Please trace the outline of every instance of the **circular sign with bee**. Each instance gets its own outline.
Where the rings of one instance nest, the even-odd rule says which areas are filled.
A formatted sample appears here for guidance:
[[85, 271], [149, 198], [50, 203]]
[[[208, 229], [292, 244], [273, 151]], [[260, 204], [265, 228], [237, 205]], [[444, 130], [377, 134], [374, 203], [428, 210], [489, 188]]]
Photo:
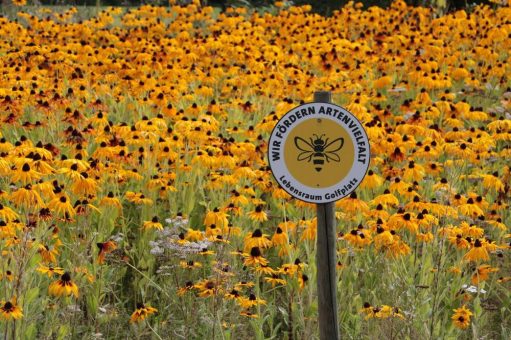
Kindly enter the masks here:
[[271, 134], [268, 146], [268, 154], [269, 164], [276, 180], [285, 191], [295, 198], [311, 203], [326, 203], [335, 201], [347, 196], [357, 188], [365, 176], [370, 162], [370, 147], [368, 137], [362, 125], [354, 115], [340, 106], [328, 103], [309, 103], [297, 107], [286, 113], [277, 123]]

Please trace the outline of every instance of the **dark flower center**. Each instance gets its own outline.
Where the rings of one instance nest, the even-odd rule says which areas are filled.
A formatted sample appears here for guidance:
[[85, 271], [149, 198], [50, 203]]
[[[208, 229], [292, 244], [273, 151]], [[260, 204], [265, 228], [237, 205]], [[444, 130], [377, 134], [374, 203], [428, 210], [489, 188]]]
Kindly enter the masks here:
[[252, 247], [250, 252], [250, 256], [254, 257], [258, 257], [261, 256], [261, 252], [259, 248], [260, 247]]
[[263, 235], [261, 230], [260, 229], [256, 229], [253, 233], [252, 236], [253, 238], [262, 237], [262, 235]]
[[5, 303], [2, 309], [3, 310], [5, 311], [3, 312], [12, 312], [14, 309], [14, 307], [12, 303], [8, 301], [8, 302]]
[[71, 277], [69, 272], [65, 272], [61, 277], [61, 280], [66, 283], [71, 281]]

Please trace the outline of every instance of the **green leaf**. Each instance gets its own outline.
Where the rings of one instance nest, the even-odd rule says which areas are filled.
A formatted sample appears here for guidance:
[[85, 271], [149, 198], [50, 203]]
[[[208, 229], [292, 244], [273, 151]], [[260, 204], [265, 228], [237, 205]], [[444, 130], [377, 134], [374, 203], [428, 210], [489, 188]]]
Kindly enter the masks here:
[[28, 326], [25, 331], [23, 338], [27, 340], [36, 339], [37, 331], [36, 325], [37, 324], [33, 323], [29, 325]]
[[66, 339], [70, 332], [70, 329], [68, 325], [64, 325], [60, 326], [58, 331], [57, 338], [59, 340], [61, 340]]
[[34, 299], [38, 297], [39, 293], [39, 287], [33, 287], [26, 292], [25, 297], [25, 304], [30, 304]]

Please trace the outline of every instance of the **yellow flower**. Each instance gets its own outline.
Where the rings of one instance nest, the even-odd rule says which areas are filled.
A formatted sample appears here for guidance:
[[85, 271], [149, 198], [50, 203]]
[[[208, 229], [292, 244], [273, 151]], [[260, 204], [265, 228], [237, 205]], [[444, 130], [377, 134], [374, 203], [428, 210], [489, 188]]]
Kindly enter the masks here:
[[476, 268], [471, 278], [471, 283], [477, 286], [480, 282], [488, 280], [489, 274], [492, 273], [499, 271], [499, 268], [493, 267], [489, 265], [481, 265]]
[[464, 255], [463, 260], [471, 262], [486, 261], [490, 260], [487, 248], [487, 243], [483, 240], [482, 242], [480, 239], [476, 239], [473, 244], [471, 249]]
[[190, 269], [201, 268], [202, 266], [203, 265], [199, 262], [196, 262], [192, 260], [188, 261], [180, 261], [180, 267], [186, 269]]
[[106, 196], [102, 198], [99, 204], [102, 206], [111, 206], [115, 207], [119, 210], [122, 210], [122, 206], [121, 203], [117, 197], [116, 198], [112, 192], [109, 192]]
[[139, 322], [144, 320], [149, 316], [159, 311], [155, 308], [148, 306], [143, 305], [145, 304], [139, 303], [136, 309], [132, 314], [130, 318], [130, 323], [132, 323]]
[[298, 276], [298, 281], [300, 290], [302, 290], [306, 285], [309, 279], [307, 275], [306, 274], [302, 274]]
[[55, 210], [58, 214], [71, 217], [75, 215], [76, 213], [70, 201], [68, 196], [66, 194], [60, 193], [62, 194], [58, 195], [54, 198], [48, 203], [48, 208]]
[[227, 220], [228, 215], [224, 212], [220, 211], [218, 208], [214, 208], [214, 210], [212, 211], [208, 211], [206, 214], [204, 221], [204, 225], [208, 227], [209, 226], [214, 225], [219, 228], [223, 228], [228, 226], [228, 218]]
[[29, 208], [34, 209], [38, 209], [44, 206], [43, 201], [37, 191], [33, 190], [32, 185], [29, 184], [17, 190], [11, 194], [11, 201], [18, 207]]
[[254, 306], [262, 304], [266, 305], [266, 301], [262, 299], [256, 298], [255, 294], [250, 294], [248, 298], [241, 296], [237, 298], [237, 302], [242, 308], [247, 309], [248, 309]]
[[144, 194], [140, 193], [136, 193], [129, 191], [127, 191], [125, 195], [126, 199], [131, 202], [140, 205], [151, 205], [153, 204], [153, 200], [149, 198], [147, 198]]
[[64, 274], [64, 270], [62, 268], [58, 267], [47, 266], [43, 265], [39, 265], [39, 266], [36, 270], [41, 273], [48, 275], [49, 278], [51, 278], [55, 275], [60, 275]]
[[0, 218], [7, 222], [10, 222], [18, 218], [18, 214], [15, 212], [10, 208], [0, 203]]
[[163, 230], [163, 227], [161, 223], [159, 223], [158, 218], [157, 216], [154, 216], [151, 221], [144, 221], [142, 228], [143, 230], [154, 229]]
[[240, 312], [240, 315], [243, 316], [251, 318], [258, 318], [258, 314], [255, 314], [247, 310], [244, 310]]
[[244, 259], [245, 257], [244, 264], [244, 265], [251, 266], [255, 266], [260, 265], [258, 266], [263, 266], [268, 264], [268, 260], [267, 260], [263, 257], [262, 256], [261, 251], [259, 247], [252, 247], [250, 251], [250, 253], [243, 253]]
[[280, 278], [278, 274], [271, 274], [273, 275], [269, 277], [265, 277], [264, 280], [272, 285], [272, 287], [274, 287], [278, 285], [286, 285], [286, 281], [285, 280]]
[[375, 189], [381, 187], [383, 183], [383, 179], [372, 170], [369, 170], [366, 176], [362, 182], [360, 186], [361, 189]]
[[255, 221], [262, 222], [267, 221], [268, 219], [266, 212], [263, 209], [263, 205], [257, 205], [255, 211], [252, 211], [248, 213], [248, 215], [251, 219]]
[[177, 292], [178, 296], [182, 296], [188, 292], [192, 291], [192, 290], [194, 287], [194, 285], [192, 281], [187, 281], [185, 284], [185, 286], [179, 288]]
[[56, 296], [68, 296], [73, 295], [77, 298], [79, 294], [77, 285], [71, 280], [70, 272], [65, 272], [60, 279], [51, 283], [49, 287], [49, 294]]
[[98, 243], [96, 244], [99, 249], [98, 260], [99, 265], [104, 263], [106, 254], [110, 253], [116, 249], [117, 249], [117, 245], [114, 241], [110, 240], [109, 241]]
[[288, 243], [288, 238], [287, 233], [283, 231], [280, 227], [277, 227], [277, 228], [274, 235], [273, 235], [271, 240], [273, 245], [284, 245]]
[[203, 297], [207, 297], [215, 295], [221, 291], [221, 288], [218, 283], [213, 282], [215, 281], [209, 280], [204, 280], [194, 285], [194, 288], [198, 290], [199, 292], [198, 296]]
[[21, 319], [23, 316], [21, 307], [17, 306], [15, 299], [12, 300], [14, 301], [10, 301], [4, 302], [5, 301], [0, 302], [0, 317], [5, 320]]
[[473, 314], [471, 311], [464, 306], [460, 308], [454, 309], [454, 314], [451, 318], [456, 328], [465, 329], [470, 325], [470, 319]]
[[25, 0], [12, 0], [12, 3], [17, 6], [22, 6], [26, 5], [27, 1]]
[[254, 247], [257, 247], [263, 249], [271, 247], [272, 243], [273, 242], [268, 239], [268, 235], [262, 233], [260, 229], [256, 229], [251, 235], [245, 238], [244, 248], [245, 252]]
[[31, 167], [29, 163], [25, 162], [24, 164], [19, 167], [17, 167], [14, 173], [10, 179], [14, 182], [20, 182], [24, 185], [35, 181], [39, 179], [43, 176], [43, 174], [35, 170]]

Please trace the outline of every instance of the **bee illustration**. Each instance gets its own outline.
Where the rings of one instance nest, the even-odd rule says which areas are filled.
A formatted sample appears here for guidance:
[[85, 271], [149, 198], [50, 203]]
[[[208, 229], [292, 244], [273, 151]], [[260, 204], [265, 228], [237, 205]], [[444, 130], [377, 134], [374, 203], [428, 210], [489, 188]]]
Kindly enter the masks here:
[[314, 139], [310, 137], [309, 142], [300, 137], [295, 137], [294, 140], [295, 146], [301, 151], [296, 160], [301, 161], [313, 162], [316, 171], [320, 173], [326, 160], [327, 163], [331, 161], [340, 162], [340, 157], [337, 153], [344, 146], [344, 138], [341, 137], [329, 142], [329, 138], [323, 139], [324, 135], [319, 136], [314, 134]]

